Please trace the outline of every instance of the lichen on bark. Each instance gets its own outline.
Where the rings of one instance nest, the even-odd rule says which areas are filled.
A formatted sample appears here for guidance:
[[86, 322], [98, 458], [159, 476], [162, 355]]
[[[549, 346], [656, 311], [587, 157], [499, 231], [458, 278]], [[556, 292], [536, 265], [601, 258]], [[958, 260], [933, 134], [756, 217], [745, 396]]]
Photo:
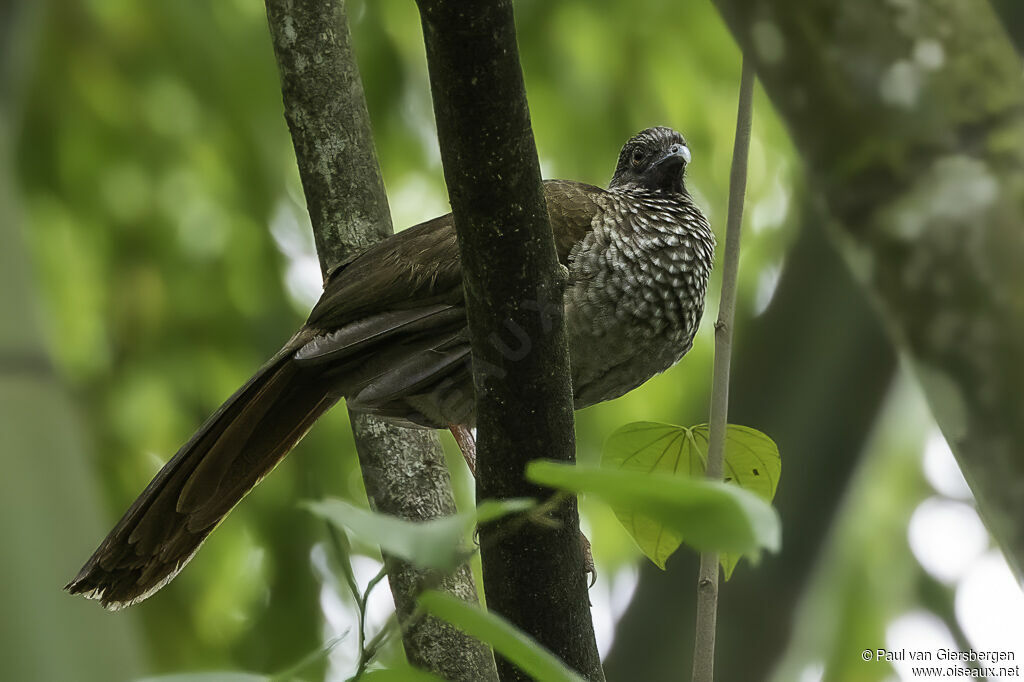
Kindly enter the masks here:
[[[733, 33], [758, 63], [758, 75], [805, 160], [811, 188], [818, 192], [844, 234], [836, 242], [876, 301], [894, 341], [916, 371], [938, 421], [975, 492], [983, 515], [1019, 578], [1024, 559], [1024, 391], [1024, 230], [1024, 101], [1019, 58], [988, 3], [964, 3], [957, 0], [868, 0], [851, 4], [824, 0], [720, 0], [719, 6]], [[764, 24], [776, 28], [785, 51], [781, 58], [765, 59]]]
[[[351, 45], [343, 0], [266, 0], [268, 21], [281, 77], [285, 114], [291, 133], [324, 277], [393, 232], [388, 203], [375, 152], [362, 83]], [[398, 428], [378, 418], [350, 413], [358, 455], [369, 502], [375, 510], [412, 520], [423, 521], [456, 513], [449, 475], [437, 435], [433, 431]], [[433, 616], [412, 619], [417, 597], [427, 583], [467, 601], [476, 601], [476, 586], [467, 565], [435, 584], [434, 576], [394, 557], [384, 556], [389, 583], [401, 623], [406, 655], [411, 663], [450, 680], [496, 680], [495, 666], [489, 648]]]

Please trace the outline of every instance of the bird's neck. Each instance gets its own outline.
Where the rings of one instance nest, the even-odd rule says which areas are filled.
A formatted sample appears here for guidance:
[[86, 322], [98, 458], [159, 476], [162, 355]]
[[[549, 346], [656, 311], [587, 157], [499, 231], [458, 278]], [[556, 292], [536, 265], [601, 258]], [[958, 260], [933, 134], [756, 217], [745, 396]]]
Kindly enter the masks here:
[[609, 191], [637, 201], [675, 202], [692, 204], [692, 199], [685, 186], [680, 182], [679, 188], [669, 189], [653, 188], [635, 183], [630, 183], [609, 187]]
[[[648, 232], [686, 234], [699, 233], [697, 237], [713, 239], [703, 214], [686, 191], [674, 192], [655, 190], [636, 185], [628, 185], [611, 189], [610, 192], [618, 196], [620, 209], [626, 208], [631, 215], [628, 223], [635, 232]], [[632, 216], [643, 216], [635, 220]]]

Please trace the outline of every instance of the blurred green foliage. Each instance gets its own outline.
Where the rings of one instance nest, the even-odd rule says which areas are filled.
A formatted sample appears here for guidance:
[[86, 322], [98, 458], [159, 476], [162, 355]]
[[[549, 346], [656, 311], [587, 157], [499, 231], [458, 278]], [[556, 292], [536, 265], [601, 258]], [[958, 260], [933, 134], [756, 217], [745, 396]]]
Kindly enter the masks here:
[[[307, 313], [316, 266], [261, 3], [179, 0], [49, 0], [33, 50], [22, 65], [27, 75], [15, 169], [48, 350], [83, 414], [90, 468], [96, 472], [106, 516], [112, 523], [194, 429], [286, 339]], [[717, 229], [723, 227], [740, 63], [738, 50], [710, 3], [522, 0], [516, 4], [520, 47], [537, 143], [545, 175], [607, 184], [621, 142], [641, 128], [662, 123], [682, 130], [694, 154], [686, 183]], [[336, 410], [319, 423], [301, 445], [227, 520], [178, 579], [136, 611], [141, 617], [151, 673], [222, 668], [268, 672], [284, 669], [330, 638], [325, 611], [332, 587], [310, 559], [325, 534], [323, 522], [299, 508], [299, 500], [333, 495], [362, 503], [364, 496], [344, 411]], [[348, 12], [397, 229], [448, 211], [435, 136], [418, 15], [413, 2], [352, 1]], [[797, 226], [795, 211], [804, 191], [793, 149], [766, 99], [758, 92], [751, 152], [747, 216], [737, 316], [741, 323], [766, 308]], [[704, 325], [684, 363], [621, 399], [577, 414], [578, 458], [596, 464], [607, 436], [627, 422], [645, 419], [694, 424], [706, 419], [717, 283], [713, 282]], [[824, 579], [841, 603], [836, 626], [877, 642], [887, 611], [863, 597], [878, 586], [853, 558]], [[610, 576], [637, 560], [638, 551], [607, 508], [582, 500], [585, 522], [603, 575]], [[875, 509], [898, 509], [897, 517], [878, 512], [877, 523], [896, 524], [925, 492], [896, 484], [873, 491]], [[101, 529], [60, 549], [69, 578], [101, 537]], [[885, 561], [911, 576], [921, 573], [894, 527]], [[460, 460], [452, 460], [461, 508], [471, 505], [472, 489]], [[852, 538], [837, 551], [849, 553], [867, 520], [847, 521]], [[108, 679], [119, 679], [117, 661], [110, 662]], [[57, 590], [59, 585], [37, 584], [28, 590]], [[787, 453], [797, 459], [823, 453]]]

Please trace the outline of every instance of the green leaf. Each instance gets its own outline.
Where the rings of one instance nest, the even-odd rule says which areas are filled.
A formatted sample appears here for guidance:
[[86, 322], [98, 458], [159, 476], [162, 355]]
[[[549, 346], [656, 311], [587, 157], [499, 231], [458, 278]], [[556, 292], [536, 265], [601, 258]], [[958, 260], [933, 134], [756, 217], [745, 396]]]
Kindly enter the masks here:
[[180, 673], [176, 675], [161, 675], [157, 677], [147, 677], [139, 679], [138, 682], [271, 682], [272, 678], [262, 675], [255, 675], [251, 673]]
[[358, 678], [360, 682], [444, 682], [444, 679], [429, 672], [406, 665], [404, 666], [369, 671], [364, 673]]
[[337, 645], [344, 639], [344, 635], [341, 637], [335, 638], [327, 642], [322, 646], [314, 650], [292, 665], [268, 678], [269, 682], [289, 682], [302, 679], [298, 677], [299, 673], [306, 669], [315, 663], [326, 660]]
[[646, 473], [535, 460], [527, 467], [526, 478], [539, 484], [598, 497], [613, 507], [627, 508], [686, 538], [686, 542], [700, 551], [752, 552], [762, 547], [773, 550], [780, 545], [780, 526], [777, 514], [773, 508], [756, 495], [734, 485], [693, 477], [683, 477], [660, 473]]
[[548, 682], [585, 682], [583, 678], [568, 667], [559, 659], [527, 635], [500, 616], [441, 592], [430, 590], [420, 596], [419, 603], [429, 613], [454, 625], [467, 634], [487, 644], [531, 677]]
[[484, 522], [531, 508], [534, 502], [520, 499], [484, 502], [474, 511], [423, 522], [410, 521], [364, 509], [339, 499], [330, 498], [320, 501], [304, 502], [305, 507], [334, 525], [348, 529], [367, 543], [379, 545], [383, 552], [399, 557], [420, 567], [448, 572], [454, 570], [473, 553], [464, 548], [464, 537], [478, 520]]
[[[709, 425], [703, 424], [689, 428], [654, 422], [635, 422], [618, 429], [607, 441], [602, 458], [604, 466], [630, 471], [660, 473], [688, 477], [702, 477], [705, 471], [709, 436]], [[753, 493], [769, 503], [774, 497], [781, 472], [781, 461], [777, 445], [767, 436], [753, 428], [729, 424], [726, 433], [724, 471], [725, 480]], [[614, 512], [646, 556], [662, 568], [686, 536], [629, 506], [616, 506]], [[735, 552], [723, 552], [721, 558], [726, 580], [730, 577], [741, 555]]]
[[298, 674], [313, 663], [326, 658], [342, 638], [336, 638], [319, 647], [285, 670], [270, 676], [259, 674], [232, 671], [216, 672], [183, 673], [141, 678], [136, 682], [291, 682], [299, 680]]
[[[475, 524], [484, 524], [514, 513], [521, 513], [533, 509], [536, 505], [535, 500], [523, 498], [513, 498], [504, 500], [487, 500], [477, 505], [475, 512]], [[471, 511], [469, 515], [471, 519], [474, 515]]]

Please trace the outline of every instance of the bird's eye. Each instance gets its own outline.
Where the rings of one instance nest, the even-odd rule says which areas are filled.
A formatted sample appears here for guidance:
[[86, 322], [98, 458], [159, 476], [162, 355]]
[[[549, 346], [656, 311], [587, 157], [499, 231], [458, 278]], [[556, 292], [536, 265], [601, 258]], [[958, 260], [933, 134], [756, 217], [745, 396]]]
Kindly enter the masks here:
[[637, 149], [633, 151], [631, 162], [634, 167], [640, 166], [646, 156], [643, 150]]

